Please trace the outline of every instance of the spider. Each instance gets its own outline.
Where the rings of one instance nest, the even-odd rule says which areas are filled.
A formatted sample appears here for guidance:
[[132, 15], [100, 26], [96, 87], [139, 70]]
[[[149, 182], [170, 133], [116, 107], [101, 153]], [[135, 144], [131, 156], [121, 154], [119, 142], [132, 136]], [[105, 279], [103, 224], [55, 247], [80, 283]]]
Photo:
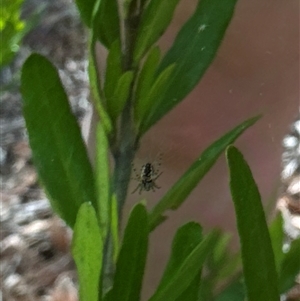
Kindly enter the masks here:
[[[139, 190], [139, 195], [143, 191], [150, 191], [151, 188], [153, 192], [155, 192], [155, 188], [157, 189], [161, 188], [154, 182], [161, 176], [162, 172], [158, 173], [160, 171], [156, 170], [156, 172], [152, 163], [146, 163], [146, 164], [142, 166], [141, 173], [140, 175], [136, 173], [136, 177], [134, 179], [138, 181], [139, 183], [132, 193], [132, 194]], [[133, 170], [136, 172], [135, 168]]]

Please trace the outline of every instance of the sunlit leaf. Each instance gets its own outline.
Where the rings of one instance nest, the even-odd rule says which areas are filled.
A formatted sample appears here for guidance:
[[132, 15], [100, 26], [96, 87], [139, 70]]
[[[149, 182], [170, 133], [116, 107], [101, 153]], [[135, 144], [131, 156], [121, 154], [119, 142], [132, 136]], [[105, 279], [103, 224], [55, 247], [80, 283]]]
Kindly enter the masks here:
[[105, 132], [101, 123], [99, 122], [97, 126], [96, 135], [96, 180], [97, 198], [97, 202], [99, 210], [99, 222], [102, 236], [104, 240], [106, 239], [109, 227], [111, 211], [110, 190], [110, 170], [108, 154], [108, 143], [107, 138]]
[[95, 210], [92, 205], [88, 203], [84, 203], [79, 210], [74, 229], [73, 241], [72, 242], [72, 254], [76, 264], [79, 280], [79, 292], [80, 300], [96, 301], [100, 301], [98, 296], [101, 296], [101, 287], [99, 287], [102, 263], [102, 248], [103, 248], [101, 232], [99, 228]]

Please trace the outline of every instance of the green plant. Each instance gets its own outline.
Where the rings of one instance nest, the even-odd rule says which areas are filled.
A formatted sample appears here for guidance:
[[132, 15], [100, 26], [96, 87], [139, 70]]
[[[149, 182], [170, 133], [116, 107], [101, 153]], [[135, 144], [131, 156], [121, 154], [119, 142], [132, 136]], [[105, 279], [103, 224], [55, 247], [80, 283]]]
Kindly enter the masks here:
[[[236, 0], [202, 0], [191, 17], [181, 29], [171, 48], [161, 60], [160, 49], [154, 45], [170, 23], [178, 0], [165, 1], [155, 0], [125, 1], [118, 7], [117, 0], [76, 0], [83, 21], [90, 29], [89, 75], [94, 105], [100, 117], [96, 135], [97, 145], [97, 156], [94, 168], [90, 164], [77, 122], [71, 111], [57, 72], [51, 63], [45, 58], [36, 54], [31, 55], [23, 65], [21, 89], [24, 101], [24, 113], [34, 160], [42, 183], [56, 212], [74, 229], [72, 251], [77, 267], [80, 285], [80, 300], [139, 301], [147, 253], [149, 233], [165, 220], [165, 211], [177, 209], [226, 149], [233, 199], [235, 206], [241, 245], [241, 255], [232, 256], [228, 250], [228, 236], [216, 230], [204, 235], [199, 224], [192, 222], [181, 226], [174, 238], [170, 257], [162, 278], [150, 301], [181, 300], [233, 300], [266, 301], [279, 300], [279, 294], [290, 288], [299, 265], [293, 264], [300, 241], [294, 243], [291, 252], [283, 255], [281, 248], [283, 234], [280, 218], [275, 220], [269, 232], [267, 227], [260, 197], [249, 168], [238, 150], [232, 144], [246, 129], [257, 121], [257, 117], [245, 121], [209, 146], [155, 206], [149, 213], [142, 203], [135, 205], [127, 222], [122, 243], [119, 248], [119, 230], [130, 177], [132, 162], [142, 136], [188, 94], [196, 85], [214, 58], [234, 11]], [[101, 42], [109, 51], [104, 83], [100, 81], [100, 72], [96, 67], [95, 42]], [[109, 167], [108, 153], [114, 158], [114, 168]], [[215, 290], [225, 280], [226, 284], [221, 290]], [[239, 273], [241, 261], [244, 273]]]
[[25, 23], [20, 19], [20, 15], [21, 5], [23, 4], [23, 0], [12, 1], [8, 0], [3, 0], [5, 1], [1, 1], [0, 20], [0, 26], [1, 42], [0, 51], [1, 55], [0, 60], [0, 68], [4, 65], [9, 63], [19, 48], [19, 44], [25, 33]]

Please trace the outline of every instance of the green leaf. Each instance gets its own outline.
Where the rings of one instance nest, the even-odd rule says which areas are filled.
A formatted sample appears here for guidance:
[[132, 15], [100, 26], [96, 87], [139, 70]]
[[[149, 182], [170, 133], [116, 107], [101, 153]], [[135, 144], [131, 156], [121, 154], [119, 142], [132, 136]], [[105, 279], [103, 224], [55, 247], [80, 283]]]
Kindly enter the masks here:
[[229, 244], [231, 239], [231, 235], [227, 233], [222, 233], [220, 230], [218, 240], [214, 249], [207, 261], [207, 267], [209, 270], [210, 275], [209, 276], [210, 280], [217, 283], [217, 282], [225, 280], [229, 278], [232, 278], [235, 274], [239, 272], [238, 268], [241, 267], [241, 260], [240, 253], [232, 254], [229, 250]]
[[154, 76], [160, 59], [160, 51], [159, 47], [154, 47], [149, 53], [147, 57], [139, 74], [136, 87], [136, 91], [135, 92], [136, 98], [135, 110], [137, 110], [136, 107], [140, 106], [139, 102], [143, 98], [148, 94], [152, 86], [153, 82], [155, 78]]
[[173, 71], [175, 66], [175, 64], [168, 66], [165, 70], [163, 70], [154, 83], [149, 93], [144, 95], [144, 97], [140, 99], [140, 101], [136, 103], [136, 119], [137, 117], [139, 121], [142, 121], [147, 115], [149, 111], [159, 96], [164, 91]]
[[276, 217], [272, 222], [272, 223], [269, 228], [270, 236], [275, 259], [276, 267], [277, 272], [279, 272], [282, 261], [284, 257], [284, 254], [282, 250], [284, 234], [281, 214], [278, 213]]
[[[225, 266], [228, 262], [230, 260], [228, 255], [227, 248], [229, 241], [231, 235], [223, 233], [219, 230], [217, 230], [216, 233], [217, 236], [216, 241], [214, 248], [210, 253], [206, 261], [205, 275], [201, 280], [201, 284], [199, 290], [199, 301], [212, 300], [213, 296], [214, 288], [218, 286], [218, 282], [222, 277], [221, 273]], [[234, 274], [230, 274], [231, 277]]]
[[263, 208], [261, 201], [259, 192], [254, 180], [250, 169], [239, 150], [233, 146], [229, 146], [227, 150], [227, 157], [230, 174], [230, 184], [231, 192], [235, 208], [238, 230], [240, 239], [245, 283], [247, 290], [247, 296], [249, 301], [263, 301], [270, 300], [274, 301], [279, 300], [278, 281], [273, 251]]
[[102, 247], [103, 249], [101, 233], [99, 228], [95, 210], [90, 203], [83, 203], [79, 210], [74, 229], [72, 245], [72, 255], [75, 261], [77, 268], [79, 280], [79, 292], [80, 300], [97, 301], [101, 301], [97, 298], [102, 295], [98, 291], [102, 289], [99, 286], [102, 264]]
[[134, 74], [133, 71], [126, 71], [119, 79], [117, 85], [115, 88], [114, 94], [112, 98], [107, 100], [107, 107], [109, 114], [111, 117], [111, 119], [115, 121], [122, 111], [128, 99], [133, 78]]
[[213, 247], [216, 239], [215, 233], [212, 233], [203, 239], [193, 250], [185, 259], [179, 267], [166, 279], [162, 285], [159, 285], [159, 287], [149, 301], [158, 301], [173, 300], [177, 300], [195, 279], [201, 269], [204, 262], [207, 256]]
[[111, 120], [104, 108], [103, 99], [105, 98], [101, 95], [103, 94], [101, 88], [100, 77], [98, 73], [99, 72], [96, 66], [95, 42], [95, 40], [93, 36], [93, 31], [91, 34], [90, 50], [89, 57], [89, 64], [88, 69], [89, 77], [91, 92], [91, 97], [93, 101], [95, 107], [103, 125], [103, 127], [107, 135], [111, 133], [113, 129]]
[[228, 252], [226, 252], [225, 255], [226, 255], [223, 262], [220, 263], [220, 269], [218, 275], [217, 274], [218, 281], [227, 279], [238, 273], [242, 265], [241, 260], [241, 256], [240, 252], [234, 253], [236, 254], [231, 254]]
[[109, 297], [109, 300], [118, 301], [118, 300], [127, 301], [139, 301], [146, 260], [148, 241], [148, 221], [147, 212], [144, 205], [138, 203], [133, 209], [130, 215], [125, 231], [122, 245], [117, 263], [114, 281], [114, 285]]
[[180, 0], [171, 0], [167, 1], [157, 0], [152, 0], [147, 7], [143, 13], [141, 17], [141, 22], [138, 30], [134, 53], [134, 60], [137, 64], [140, 60], [149, 49], [159, 38], [164, 32], [172, 20], [173, 14], [177, 5]]
[[158, 69], [157, 75], [168, 66], [172, 64], [176, 63], [176, 67], [172, 75], [172, 78], [168, 81], [168, 85], [164, 92], [159, 98], [149, 113], [148, 118], [144, 120], [141, 130], [143, 134], [154, 124], [190, 93], [199, 81], [213, 60], [216, 54], [233, 14], [235, 5], [237, 0], [201, 0], [193, 16], [187, 21], [178, 34], [173, 45], [163, 59]]
[[215, 247], [208, 260], [208, 267], [213, 270], [220, 270], [224, 262], [225, 258], [227, 254], [227, 250], [229, 243], [231, 239], [231, 235], [227, 233], [223, 233], [219, 230], [217, 233], [218, 235], [218, 239]]
[[91, 27], [93, 9], [97, 1], [98, 0], [75, 0], [75, 2], [79, 11], [80, 15], [81, 18], [88, 27]]
[[92, 23], [92, 27], [96, 37], [102, 44], [108, 48], [110, 48], [112, 43], [118, 39], [120, 41], [120, 28], [119, 30], [120, 22], [118, 12], [118, 7], [117, 0], [98, 0], [93, 10]]
[[7, 1], [1, 1], [0, 22], [0, 32], [1, 36], [0, 53], [0, 68], [7, 64], [9, 64], [18, 51], [21, 41], [28, 31], [27, 24], [30, 19], [25, 22], [20, 18], [22, 8], [23, 0], [19, 0], [11, 1], [5, 0]]
[[239, 281], [236, 281], [231, 284], [218, 295], [214, 300], [215, 301], [245, 301], [245, 297], [246, 297], [245, 293], [244, 284], [241, 280], [237, 280]]
[[230, 144], [234, 142], [245, 130], [256, 122], [260, 117], [255, 117], [244, 122], [229, 132], [209, 146], [201, 155], [190, 167], [185, 173], [172, 187], [154, 207], [150, 213], [149, 220], [150, 229], [152, 230], [167, 218], [163, 215], [167, 209], [175, 210], [185, 201], [187, 197], [213, 165], [221, 154], [226, 148]]
[[[194, 222], [189, 222], [178, 229], [176, 234], [173, 240], [172, 247], [172, 251], [167, 265], [157, 290], [161, 289], [168, 284], [169, 280], [176, 272], [181, 266], [185, 260], [192, 252], [202, 240], [202, 229], [200, 225]], [[190, 301], [197, 300], [198, 290], [200, 282], [201, 270], [199, 267], [199, 272], [195, 276], [195, 278], [182, 294], [176, 298], [176, 301], [183, 301], [188, 300]]]
[[108, 54], [107, 60], [107, 64], [105, 77], [104, 90], [105, 96], [108, 102], [113, 97], [118, 81], [122, 74], [121, 61], [121, 50], [120, 41], [117, 40], [113, 43], [112, 44]]
[[113, 301], [112, 298], [112, 289], [113, 288], [109, 289], [106, 293], [103, 298], [104, 301]]
[[284, 254], [284, 258], [283, 258], [279, 275], [279, 283], [280, 293], [285, 293], [295, 285], [295, 280], [297, 276], [300, 272], [300, 239], [299, 239], [292, 241], [290, 249], [288, 253]]
[[111, 211], [110, 192], [110, 171], [108, 153], [108, 141], [104, 130], [101, 122], [98, 122], [96, 133], [97, 152], [96, 155], [96, 180], [97, 196], [97, 200], [99, 211], [99, 222], [102, 236], [104, 240], [106, 239], [109, 227]]
[[114, 194], [112, 195], [111, 210], [111, 231], [113, 246], [113, 259], [116, 263], [119, 252], [119, 226], [118, 213], [118, 209], [116, 195]]
[[24, 103], [23, 110], [29, 137], [30, 145], [33, 152], [33, 159], [40, 178], [47, 192], [53, 207], [68, 224], [73, 227], [79, 207], [83, 202], [91, 202], [97, 208], [94, 183], [94, 177], [91, 165], [89, 161], [84, 143], [81, 136], [80, 129], [69, 105], [67, 97], [55, 68], [47, 59], [40, 55], [36, 54], [32, 54], [23, 65], [21, 79], [21, 89]]

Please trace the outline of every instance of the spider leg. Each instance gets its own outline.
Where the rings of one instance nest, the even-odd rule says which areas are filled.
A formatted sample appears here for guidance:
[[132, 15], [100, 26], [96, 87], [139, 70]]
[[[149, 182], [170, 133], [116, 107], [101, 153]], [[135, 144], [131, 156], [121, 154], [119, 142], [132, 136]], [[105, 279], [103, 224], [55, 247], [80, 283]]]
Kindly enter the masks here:
[[158, 174], [153, 180], [154, 181], [160, 177], [163, 172], [162, 172]]
[[131, 194], [135, 193], [140, 187], [140, 192], [138, 193], [141, 193], [142, 185], [141, 183], [139, 184], [138, 185], [131, 193]]

